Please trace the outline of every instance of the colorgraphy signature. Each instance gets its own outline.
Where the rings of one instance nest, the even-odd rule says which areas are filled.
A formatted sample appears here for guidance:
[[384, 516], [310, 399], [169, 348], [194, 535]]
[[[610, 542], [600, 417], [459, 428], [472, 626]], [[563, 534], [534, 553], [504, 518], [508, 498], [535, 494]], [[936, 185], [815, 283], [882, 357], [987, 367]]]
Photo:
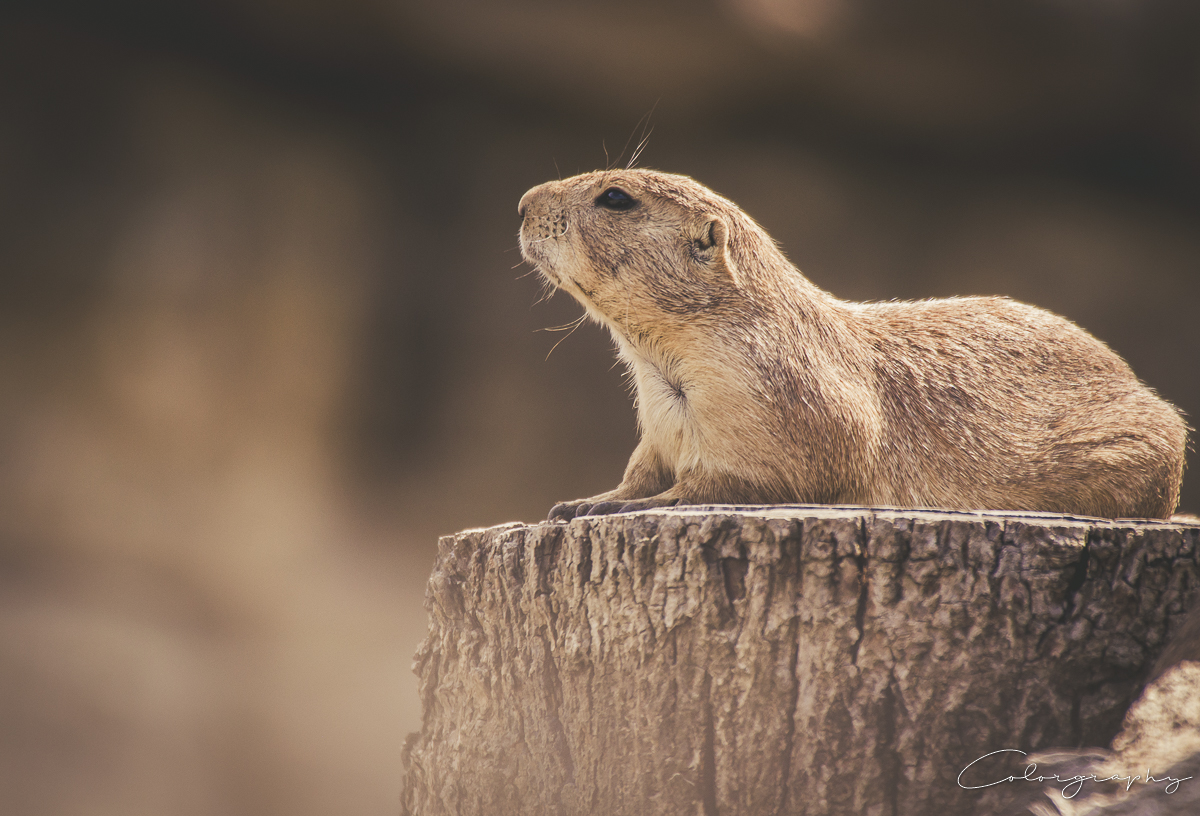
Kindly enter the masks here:
[[1146, 784], [1165, 784], [1164, 793], [1173, 794], [1182, 782], [1193, 778], [1191, 777], [1176, 778], [1168, 776], [1161, 778], [1154, 777], [1148, 768], [1145, 774], [1115, 774], [1105, 777], [1100, 777], [1095, 774], [1079, 774], [1072, 776], [1061, 776], [1057, 774], [1042, 775], [1037, 773], [1037, 764], [1033, 761], [1028, 763], [1022, 775], [1018, 776], [1009, 775], [990, 781], [985, 781], [980, 784], [964, 784], [964, 776], [988, 778], [986, 774], [982, 774], [980, 770], [967, 774], [973, 766], [989, 757], [1007, 753], [1017, 753], [1025, 757], [1026, 753], [1017, 749], [1001, 749], [981, 756], [965, 766], [958, 776], [958, 785], [965, 790], [977, 790], [1005, 783], [1016, 782], [1058, 783], [1065, 785], [1061, 791], [1064, 798], [1069, 799], [1077, 795], [1085, 783], [1124, 782], [1127, 792], [1137, 781]]

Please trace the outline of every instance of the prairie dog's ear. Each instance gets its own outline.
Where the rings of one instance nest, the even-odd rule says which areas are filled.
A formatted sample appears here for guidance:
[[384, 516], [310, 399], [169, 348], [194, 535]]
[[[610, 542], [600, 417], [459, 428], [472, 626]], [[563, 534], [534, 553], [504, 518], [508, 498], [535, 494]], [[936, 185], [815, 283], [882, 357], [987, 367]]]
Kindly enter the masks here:
[[734, 278], [734, 271], [728, 253], [729, 230], [725, 220], [720, 215], [706, 214], [697, 218], [692, 225], [689, 248], [694, 259], [720, 273], [722, 272]]
[[724, 252], [728, 241], [728, 231], [723, 219], [715, 215], [707, 215], [698, 219], [693, 232], [692, 241], [696, 255], [706, 255], [710, 257]]

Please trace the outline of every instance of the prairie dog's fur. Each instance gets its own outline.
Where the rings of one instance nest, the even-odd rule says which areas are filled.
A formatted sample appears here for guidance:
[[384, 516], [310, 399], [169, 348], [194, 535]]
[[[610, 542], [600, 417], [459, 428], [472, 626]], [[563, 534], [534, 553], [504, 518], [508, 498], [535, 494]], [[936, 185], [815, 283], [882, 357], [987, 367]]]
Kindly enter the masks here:
[[735, 205], [687, 177], [636, 169], [593, 172], [534, 187], [520, 200], [522, 255], [553, 285], [575, 297], [594, 320], [608, 328], [634, 382], [641, 437], [619, 487], [597, 496], [555, 506], [552, 518], [689, 503], [843, 503], [934, 508], [1048, 511], [1106, 517], [1168, 518], [1178, 503], [1187, 429], [1178, 412], [1142, 383], [1113, 351], [1070, 321], [1038, 308], [1000, 297], [955, 298], [912, 302], [853, 303], [820, 290], [789, 263], [766, 232]]

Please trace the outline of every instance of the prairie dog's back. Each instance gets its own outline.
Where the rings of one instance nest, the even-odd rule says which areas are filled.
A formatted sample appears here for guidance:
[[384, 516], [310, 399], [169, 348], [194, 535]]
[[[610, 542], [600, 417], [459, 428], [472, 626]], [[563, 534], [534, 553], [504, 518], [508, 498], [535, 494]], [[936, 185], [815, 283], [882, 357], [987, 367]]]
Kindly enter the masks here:
[[[1135, 377], [1128, 365], [1106, 345], [1070, 321], [1041, 309], [998, 296], [850, 305], [873, 353], [889, 444], [882, 455], [891, 462], [890, 471], [921, 472], [928, 493], [974, 497], [974, 506], [992, 509], [1025, 509], [1036, 502], [1042, 509], [1110, 517], [1117, 515], [1168, 517], [1177, 505], [1187, 428], [1178, 413]], [[1130, 467], [1145, 476], [1130, 483]], [[912, 497], [899, 495], [899, 504]]]

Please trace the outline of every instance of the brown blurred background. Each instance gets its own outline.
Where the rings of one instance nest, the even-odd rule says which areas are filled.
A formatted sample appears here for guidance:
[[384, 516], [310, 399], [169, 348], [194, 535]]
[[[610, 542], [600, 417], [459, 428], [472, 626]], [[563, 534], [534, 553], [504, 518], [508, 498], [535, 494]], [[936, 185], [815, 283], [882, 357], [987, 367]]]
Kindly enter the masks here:
[[[1200, 5], [1188, 0], [723, 0], [551, 2], [547, 0], [193, 0], [40, 1], [6, 4], [0, 22], [0, 812], [7, 814], [390, 814], [398, 811], [401, 742], [420, 714], [410, 659], [426, 625], [420, 602], [439, 533], [544, 515], [552, 503], [614, 486], [636, 438], [632, 408], [602, 332], [585, 326], [546, 356], [578, 309], [563, 296], [535, 306], [540, 284], [518, 264], [516, 200], [531, 185], [613, 162], [650, 109], [653, 132], [640, 164], [696, 176], [758, 218], [816, 283], [855, 300], [1004, 293], [1069, 316], [1116, 348], [1144, 380], [1194, 417], [1200, 415], [1196, 317], [1200, 275]], [[1200, 477], [1185, 479], [1184, 510], [1200, 511]]]

